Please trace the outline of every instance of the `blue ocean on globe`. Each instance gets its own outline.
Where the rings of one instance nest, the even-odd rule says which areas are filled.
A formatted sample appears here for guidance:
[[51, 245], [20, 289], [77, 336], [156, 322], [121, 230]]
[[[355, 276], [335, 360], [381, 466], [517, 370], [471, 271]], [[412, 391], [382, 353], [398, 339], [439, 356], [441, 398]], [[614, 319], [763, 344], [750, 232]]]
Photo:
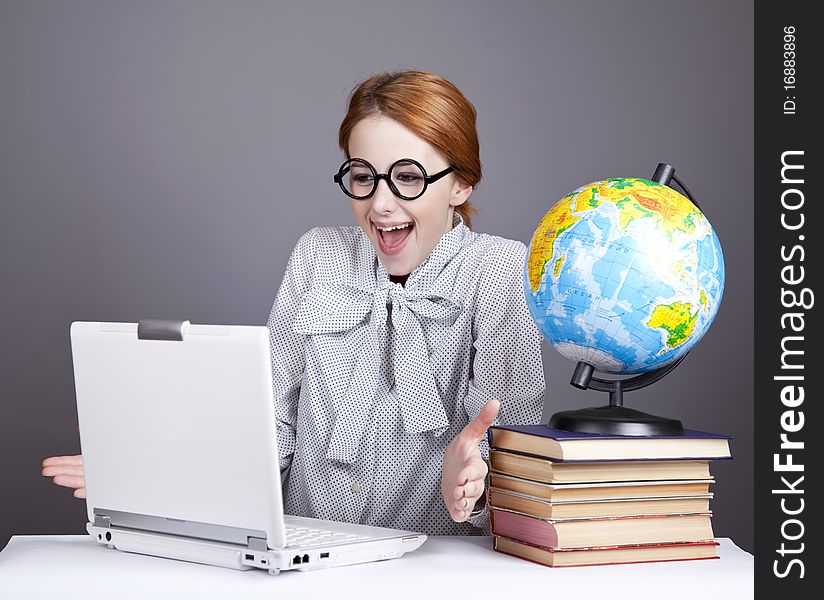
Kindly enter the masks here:
[[591, 364], [599, 371], [616, 374], [638, 374], [661, 368], [683, 356], [703, 337], [716, 315], [723, 294], [725, 275], [721, 245], [708, 220], [694, 204], [671, 188], [649, 180], [634, 178], [617, 178], [600, 181], [578, 188], [553, 206], [536, 229], [526, 258], [525, 291], [530, 313], [546, 339], [566, 358]]

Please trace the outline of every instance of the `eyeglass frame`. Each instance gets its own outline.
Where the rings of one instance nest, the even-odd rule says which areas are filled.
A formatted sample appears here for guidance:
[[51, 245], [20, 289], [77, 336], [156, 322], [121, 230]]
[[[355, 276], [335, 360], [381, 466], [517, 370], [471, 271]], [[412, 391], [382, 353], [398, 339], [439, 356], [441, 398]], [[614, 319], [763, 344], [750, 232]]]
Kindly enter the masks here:
[[[386, 173], [378, 173], [374, 166], [364, 159], [355, 157], [345, 161], [333, 177], [333, 181], [338, 184], [343, 192], [352, 199], [359, 200], [366, 200], [372, 197], [376, 192], [381, 179], [385, 180], [391, 192], [401, 200], [410, 201], [420, 198], [427, 190], [428, 186], [454, 171], [454, 167], [450, 166], [439, 172], [429, 176], [422, 164], [412, 158], [402, 158], [391, 164]], [[390, 174], [399, 163], [410, 163], [419, 168], [423, 176], [424, 185], [420, 193], [414, 196], [404, 196], [393, 183]], [[348, 191], [344, 185], [343, 178], [351, 169], [351, 164], [355, 162], [367, 166], [373, 175], [373, 187], [371, 192], [364, 196], [357, 196]], [[348, 165], [349, 171], [344, 171]]]

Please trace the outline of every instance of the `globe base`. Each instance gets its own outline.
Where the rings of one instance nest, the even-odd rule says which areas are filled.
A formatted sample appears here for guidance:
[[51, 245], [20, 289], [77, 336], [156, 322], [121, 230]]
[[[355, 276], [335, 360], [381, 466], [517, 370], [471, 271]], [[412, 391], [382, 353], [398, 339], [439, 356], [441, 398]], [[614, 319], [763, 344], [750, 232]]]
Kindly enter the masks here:
[[569, 431], [607, 435], [646, 436], [683, 436], [684, 430], [680, 421], [654, 415], [622, 406], [602, 406], [566, 411], [561, 411], [554, 414], [549, 421], [548, 427]]

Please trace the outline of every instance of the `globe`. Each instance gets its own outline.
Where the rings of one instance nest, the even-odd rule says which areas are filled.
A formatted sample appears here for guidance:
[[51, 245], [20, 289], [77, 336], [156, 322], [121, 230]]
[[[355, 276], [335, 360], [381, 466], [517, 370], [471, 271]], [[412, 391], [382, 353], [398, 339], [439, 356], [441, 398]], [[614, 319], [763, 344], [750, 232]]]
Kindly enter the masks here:
[[546, 340], [565, 358], [589, 364], [600, 372], [624, 375], [647, 373], [674, 362], [691, 350], [710, 327], [722, 299], [725, 271], [721, 246], [707, 218], [692, 202], [669, 186], [642, 178], [611, 178], [584, 185], [562, 198], [542, 217], [529, 246], [525, 268], [525, 295], [532, 316]]

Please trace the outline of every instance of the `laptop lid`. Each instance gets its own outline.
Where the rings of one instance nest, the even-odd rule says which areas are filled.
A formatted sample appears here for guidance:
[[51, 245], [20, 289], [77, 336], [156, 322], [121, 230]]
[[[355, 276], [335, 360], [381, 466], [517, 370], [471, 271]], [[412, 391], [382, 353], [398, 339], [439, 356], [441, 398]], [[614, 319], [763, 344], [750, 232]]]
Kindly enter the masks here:
[[280, 472], [278, 458], [268, 330], [262, 326], [224, 326], [166, 322], [147, 322], [135, 323], [74, 322], [70, 330], [81, 446], [84, 459], [88, 520], [93, 523], [102, 519], [113, 525], [244, 544], [252, 537], [263, 537], [268, 548], [282, 548], [285, 544]]

